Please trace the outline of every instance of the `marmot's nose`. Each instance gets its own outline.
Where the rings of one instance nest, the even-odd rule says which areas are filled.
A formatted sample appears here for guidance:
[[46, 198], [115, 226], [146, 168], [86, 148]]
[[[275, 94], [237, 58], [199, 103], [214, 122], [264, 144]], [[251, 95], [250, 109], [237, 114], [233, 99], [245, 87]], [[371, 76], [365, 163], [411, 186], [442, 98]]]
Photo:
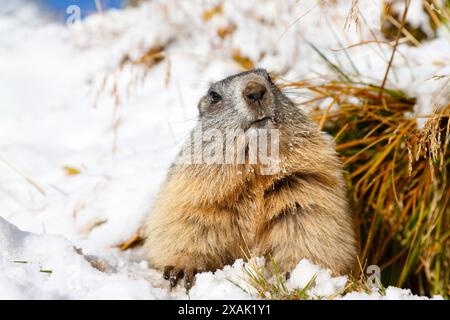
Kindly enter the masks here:
[[249, 101], [252, 102], [260, 102], [263, 98], [267, 91], [266, 87], [262, 84], [257, 82], [251, 81], [246, 86], [243, 92], [244, 97]]

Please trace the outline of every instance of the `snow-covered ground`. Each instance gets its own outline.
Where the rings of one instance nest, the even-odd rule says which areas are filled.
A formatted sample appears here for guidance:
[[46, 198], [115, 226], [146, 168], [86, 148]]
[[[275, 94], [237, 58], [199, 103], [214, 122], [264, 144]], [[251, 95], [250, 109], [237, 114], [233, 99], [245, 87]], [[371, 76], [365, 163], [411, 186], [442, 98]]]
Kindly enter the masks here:
[[[335, 75], [306, 41], [313, 43], [351, 75], [371, 75], [362, 80], [373, 83], [381, 83], [391, 49], [385, 44], [366, 44], [343, 50], [339, 49], [381, 36], [379, 29], [380, 2], [376, 0], [360, 0], [361, 15], [358, 28], [353, 24], [343, 30], [351, 1], [338, 1], [335, 5], [321, 6], [315, 1], [225, 1], [220, 12], [206, 19], [205, 12], [216, 6], [214, 1], [153, 0], [140, 7], [91, 16], [79, 25], [68, 27], [46, 21], [35, 7], [25, 4], [0, 18], [0, 298], [24, 299], [29, 298], [126, 298], [151, 299], [188, 298], [183, 289], [169, 290], [160, 273], [150, 268], [144, 260], [139, 248], [122, 252], [116, 247], [135, 233], [149, 209], [167, 170], [184, 139], [195, 122], [197, 101], [211, 82], [241, 70], [232, 56], [248, 57], [259, 66], [281, 74], [287, 80], [330, 78]], [[428, 113], [447, 96], [450, 71], [450, 36], [439, 29], [439, 37], [418, 47], [401, 45], [387, 84], [418, 98], [417, 114]], [[238, 287], [249, 286], [243, 279], [242, 260], [213, 273], [199, 274], [189, 295], [190, 299], [239, 298], [246, 299], [254, 297], [250, 288], [245, 292]], [[344, 287], [345, 277], [331, 278], [329, 274], [304, 260], [298, 266], [289, 282], [290, 288], [302, 288], [317, 273], [316, 283], [310, 290], [311, 295], [324, 296], [333, 295]], [[146, 72], [142, 67], [129, 64], [119, 67], [125, 56], [133, 60], [150, 48], [158, 45], [166, 46], [164, 60]], [[407, 290], [388, 288], [385, 295], [356, 293], [347, 294], [343, 299], [396, 299], [417, 298]], [[232, 27], [236, 29], [222, 40], [217, 31]], [[295, 100], [302, 95], [290, 92]]]

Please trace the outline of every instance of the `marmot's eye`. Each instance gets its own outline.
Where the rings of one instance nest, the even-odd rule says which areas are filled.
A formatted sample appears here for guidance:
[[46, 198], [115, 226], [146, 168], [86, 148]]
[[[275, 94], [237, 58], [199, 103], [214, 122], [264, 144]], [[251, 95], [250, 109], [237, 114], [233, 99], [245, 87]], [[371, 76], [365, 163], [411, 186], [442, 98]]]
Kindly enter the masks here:
[[209, 94], [209, 95], [213, 104], [217, 103], [222, 100], [221, 94], [220, 96], [217, 92], [213, 91], [211, 91]]

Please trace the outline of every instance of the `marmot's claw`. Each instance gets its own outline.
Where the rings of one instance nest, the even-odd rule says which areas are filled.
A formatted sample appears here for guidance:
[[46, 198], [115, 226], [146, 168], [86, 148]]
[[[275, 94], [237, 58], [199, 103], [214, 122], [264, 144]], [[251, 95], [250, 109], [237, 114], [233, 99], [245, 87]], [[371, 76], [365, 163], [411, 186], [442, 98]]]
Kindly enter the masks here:
[[171, 270], [175, 267], [171, 266], [166, 266], [165, 268], [164, 266], [163, 277], [165, 280], [169, 280], [170, 276], [170, 274]]
[[178, 268], [173, 268], [170, 273], [169, 282], [170, 280], [170, 287], [172, 288], [176, 286], [179, 279], [183, 278], [184, 274], [184, 272], [182, 269]]
[[195, 270], [190, 270], [185, 273], [185, 288], [188, 292], [190, 290], [193, 284], [195, 275], [198, 272]]
[[290, 272], [286, 272], [285, 275], [285, 279], [286, 281], [290, 279], [291, 273]]
[[170, 286], [171, 288], [175, 287], [180, 279], [184, 278], [184, 286], [188, 292], [192, 287], [194, 283], [196, 273], [197, 275], [197, 270], [195, 269], [190, 269], [186, 271], [183, 270], [183, 269], [172, 266], [165, 266], [163, 272], [163, 277], [165, 280], [169, 280]]

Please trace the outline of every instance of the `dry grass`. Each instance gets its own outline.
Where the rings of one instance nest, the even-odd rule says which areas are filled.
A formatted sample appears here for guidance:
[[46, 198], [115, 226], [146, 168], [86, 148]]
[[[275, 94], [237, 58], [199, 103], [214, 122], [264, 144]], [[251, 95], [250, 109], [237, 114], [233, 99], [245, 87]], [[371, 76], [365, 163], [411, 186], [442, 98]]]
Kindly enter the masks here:
[[394, 40], [398, 31], [400, 31], [408, 44], [416, 46], [420, 46], [422, 41], [434, 39], [437, 35], [437, 30], [439, 28], [449, 36], [450, 26], [450, 1], [446, 0], [422, 0], [423, 4], [423, 9], [429, 20], [429, 30], [427, 33], [422, 26], [415, 26], [408, 22], [405, 24], [401, 24], [401, 12], [394, 11], [392, 5], [400, 0], [384, 0], [381, 18], [381, 30], [385, 38], [390, 40]]
[[323, 109], [313, 108], [312, 118], [321, 125], [322, 129], [335, 137], [336, 147], [346, 168], [348, 186], [355, 213], [356, 223], [360, 232], [361, 246], [360, 260], [381, 266], [383, 283], [410, 288], [421, 294], [450, 294], [450, 189], [448, 178], [450, 168], [449, 129], [450, 103], [429, 117], [423, 129], [417, 127], [417, 119], [407, 115], [413, 111], [414, 100], [406, 98], [398, 91], [383, 90], [381, 97], [379, 87], [354, 84], [347, 82], [332, 82], [320, 85], [310, 86], [304, 83], [292, 83], [288, 86], [310, 90], [316, 96], [306, 104], [318, 105], [319, 101], [332, 98], [333, 107]]
[[271, 257], [270, 264], [273, 276], [269, 278], [267, 275], [264, 264], [260, 265], [250, 262], [243, 266], [243, 271], [245, 279], [252, 287], [256, 292], [259, 298], [274, 300], [301, 300], [320, 299], [320, 297], [310, 296], [308, 291], [314, 284], [316, 277], [316, 275], [311, 278], [304, 288], [292, 290], [288, 288], [287, 283], [286, 276], [280, 272], [275, 261]]

